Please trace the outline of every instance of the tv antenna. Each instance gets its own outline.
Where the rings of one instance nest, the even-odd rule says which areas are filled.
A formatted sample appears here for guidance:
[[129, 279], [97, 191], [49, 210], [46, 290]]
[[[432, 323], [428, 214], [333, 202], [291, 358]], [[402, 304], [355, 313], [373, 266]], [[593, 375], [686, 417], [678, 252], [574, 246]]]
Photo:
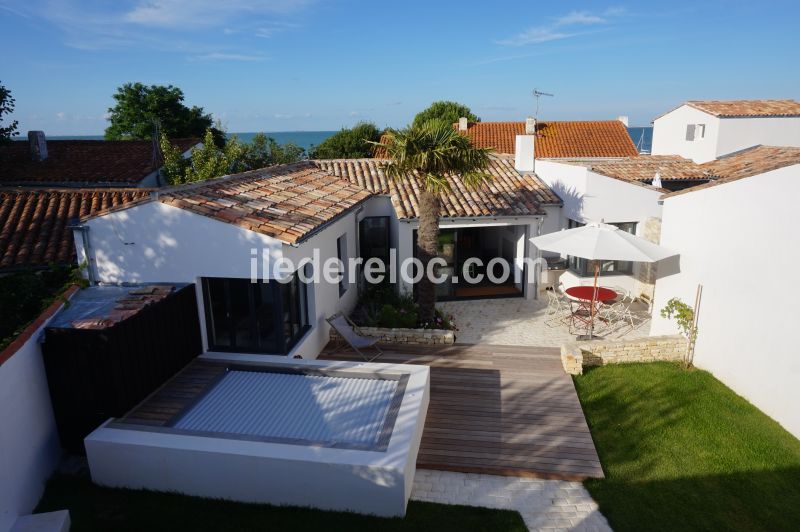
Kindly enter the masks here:
[[554, 94], [544, 92], [537, 90], [539, 89], [534, 88], [533, 93], [533, 95], [536, 99], [536, 109], [534, 117], [538, 120], [539, 104], [540, 97], [543, 96], [554, 97]]

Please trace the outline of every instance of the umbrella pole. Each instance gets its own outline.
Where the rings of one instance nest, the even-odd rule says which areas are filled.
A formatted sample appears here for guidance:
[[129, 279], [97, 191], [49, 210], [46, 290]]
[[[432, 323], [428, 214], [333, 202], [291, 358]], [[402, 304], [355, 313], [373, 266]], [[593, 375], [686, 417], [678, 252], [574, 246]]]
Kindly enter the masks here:
[[595, 306], [596, 298], [598, 287], [599, 265], [599, 261], [595, 261], [594, 283], [591, 302], [590, 313], [590, 329], [589, 340], [592, 340], [594, 338], [593, 331], [595, 310]]

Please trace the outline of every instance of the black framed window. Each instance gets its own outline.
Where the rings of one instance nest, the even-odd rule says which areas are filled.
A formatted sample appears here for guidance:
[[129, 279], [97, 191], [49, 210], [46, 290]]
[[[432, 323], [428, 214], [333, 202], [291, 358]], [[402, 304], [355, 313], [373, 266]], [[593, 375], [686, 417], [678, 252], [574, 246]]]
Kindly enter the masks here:
[[359, 224], [359, 238], [360, 256], [365, 262], [372, 258], [379, 258], [385, 265], [388, 269], [390, 254], [390, 221], [388, 216], [381, 216], [379, 217], [366, 217], [361, 220]]
[[299, 280], [298, 275], [294, 274], [286, 284], [275, 281], [253, 283], [248, 279], [226, 278], [203, 278], [202, 282], [209, 349], [219, 351], [285, 354], [298, 342], [309, 328], [307, 294], [307, 285]]
[[[600, 262], [599, 275], [611, 275], [632, 274], [633, 270], [633, 262], [629, 261], [620, 261], [604, 260]], [[568, 268], [579, 276], [585, 277], [594, 275], [594, 266], [593, 261], [578, 257], [568, 256]], [[622, 223], [615, 223], [609, 224], [615, 226], [622, 230], [635, 235], [637, 224], [636, 222], [626, 222]], [[568, 224], [569, 229], [580, 227], [586, 224], [569, 219]]]
[[342, 274], [339, 284], [339, 297], [343, 296], [348, 287], [348, 261], [346, 232], [337, 239], [337, 256], [343, 265]]

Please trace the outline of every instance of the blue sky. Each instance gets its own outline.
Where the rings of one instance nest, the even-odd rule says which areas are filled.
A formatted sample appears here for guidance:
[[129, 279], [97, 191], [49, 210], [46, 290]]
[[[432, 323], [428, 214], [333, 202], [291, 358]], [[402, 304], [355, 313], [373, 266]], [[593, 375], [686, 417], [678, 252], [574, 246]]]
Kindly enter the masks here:
[[691, 1], [651, 2], [433, 1], [373, 2], [353, 0], [0, 0], [0, 80], [15, 95], [20, 130], [43, 129], [49, 134], [101, 134], [106, 125], [105, 114], [116, 86], [129, 81], [180, 86], [188, 103], [204, 106], [231, 131], [330, 130], [369, 119], [381, 126], [403, 126], [434, 99], [453, 99], [467, 104], [484, 120], [521, 120], [534, 110], [533, 87], [556, 94], [541, 101], [541, 119], [603, 119], [629, 114], [632, 125], [646, 125], [657, 115], [686, 99], [800, 98], [798, 4], [791, 1]]

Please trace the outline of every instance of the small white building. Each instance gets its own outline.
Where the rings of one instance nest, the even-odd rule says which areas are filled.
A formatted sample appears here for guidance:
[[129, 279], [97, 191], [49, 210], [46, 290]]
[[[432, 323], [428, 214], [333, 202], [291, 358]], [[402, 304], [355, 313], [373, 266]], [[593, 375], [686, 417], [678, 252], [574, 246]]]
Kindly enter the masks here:
[[[658, 234], [658, 220], [661, 216], [660, 198], [666, 191], [643, 180], [634, 179], [622, 170], [609, 171], [610, 164], [616, 169], [629, 167], [626, 161], [634, 160], [637, 164], [642, 157], [612, 161], [576, 162], [541, 160], [536, 162], [537, 175], [563, 200], [563, 206], [558, 221], [551, 221], [548, 225], [557, 227], [542, 234], [557, 230], [576, 227], [591, 222], [601, 221], [615, 225], [628, 232], [647, 237], [654, 232]], [[626, 261], [603, 261], [599, 267], [603, 285], [621, 287], [637, 296], [643, 291], [650, 292], [638, 281], [644, 281], [637, 265]], [[566, 288], [590, 282], [593, 276], [593, 269], [586, 260], [575, 257], [567, 257], [566, 271], [560, 276], [560, 281]]]
[[736, 100], [732, 101], [688, 101], [653, 120], [652, 155], [679, 155], [701, 164], [737, 151], [757, 145], [800, 146], [800, 102], [792, 100]]
[[800, 262], [795, 211], [800, 189], [800, 148], [758, 147], [715, 161], [714, 172], [721, 178], [708, 184], [666, 195], [664, 199], [661, 245], [679, 252], [679, 259], [658, 265], [651, 335], [672, 334], [678, 332], [675, 323], [660, 316], [660, 310], [674, 297], [694, 306], [697, 286], [703, 285], [694, 364], [710, 371], [723, 382], [783, 425], [790, 432], [800, 438], [800, 360], [796, 341], [792, 335], [797, 329], [798, 316], [795, 303], [800, 299], [800, 287], [787, 276]]

